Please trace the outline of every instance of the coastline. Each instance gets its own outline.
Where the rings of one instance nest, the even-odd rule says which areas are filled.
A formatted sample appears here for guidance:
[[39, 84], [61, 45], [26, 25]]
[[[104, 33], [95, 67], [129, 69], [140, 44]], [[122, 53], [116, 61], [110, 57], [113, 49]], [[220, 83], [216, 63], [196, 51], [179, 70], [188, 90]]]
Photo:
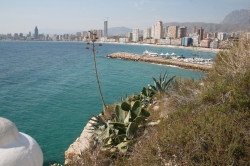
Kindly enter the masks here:
[[127, 43], [111, 42], [104, 42], [102, 43], [109, 44], [117, 44], [132, 45], [148, 46], [153, 47], [158, 47], [173, 48], [183, 49], [192, 50], [198, 51], [209, 52], [218, 53], [220, 51], [224, 51], [221, 49], [208, 48], [198, 47], [187, 47], [181, 46], [165, 45], [150, 44], [136, 43]]

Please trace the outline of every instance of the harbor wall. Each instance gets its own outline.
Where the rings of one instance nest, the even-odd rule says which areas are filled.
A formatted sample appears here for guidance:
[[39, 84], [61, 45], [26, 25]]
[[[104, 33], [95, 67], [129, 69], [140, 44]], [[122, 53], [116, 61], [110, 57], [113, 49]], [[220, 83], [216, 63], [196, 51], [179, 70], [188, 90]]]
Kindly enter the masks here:
[[207, 72], [211, 70], [212, 66], [188, 62], [184, 62], [176, 60], [171, 59], [167, 59], [160, 57], [152, 57], [139, 55], [125, 52], [116, 52], [118, 53], [114, 53], [107, 56], [109, 58], [118, 58], [126, 60], [136, 61], [152, 63], [160, 64], [165, 65], [170, 65], [177, 66], [182, 68], [189, 69], [197, 70]]

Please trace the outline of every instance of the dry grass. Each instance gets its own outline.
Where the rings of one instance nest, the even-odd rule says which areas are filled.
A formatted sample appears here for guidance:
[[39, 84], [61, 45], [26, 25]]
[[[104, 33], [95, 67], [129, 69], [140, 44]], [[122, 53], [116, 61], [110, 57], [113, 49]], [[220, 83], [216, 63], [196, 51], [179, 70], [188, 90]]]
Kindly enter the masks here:
[[[156, 103], [147, 108], [151, 115], [148, 121], [154, 121], [161, 119], [161, 124], [154, 126], [143, 126], [147, 133], [138, 136], [135, 141], [129, 152], [125, 154], [104, 152], [97, 148], [86, 152], [81, 158], [82, 163], [88, 163], [90, 165], [113, 165], [122, 166], [126, 165], [131, 166], [149, 166], [194, 165], [249, 165], [250, 161], [250, 69], [250, 41], [244, 38], [230, 50], [218, 53], [212, 70], [207, 77], [198, 82], [190, 79], [181, 79], [180, 77], [176, 79], [171, 91], [167, 94], [158, 94]], [[112, 108], [109, 112], [109, 116], [112, 116]]]

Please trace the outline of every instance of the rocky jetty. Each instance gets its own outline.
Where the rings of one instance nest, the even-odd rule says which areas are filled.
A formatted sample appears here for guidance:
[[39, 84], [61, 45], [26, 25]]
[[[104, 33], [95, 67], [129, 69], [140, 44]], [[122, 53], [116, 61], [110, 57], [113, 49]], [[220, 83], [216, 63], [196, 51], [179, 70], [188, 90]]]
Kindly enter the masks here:
[[212, 66], [200, 64], [194, 63], [185, 62], [169, 59], [164, 58], [160, 57], [156, 57], [142, 56], [140, 55], [123, 52], [116, 52], [118, 53], [114, 53], [107, 56], [109, 58], [117, 58], [127, 60], [138, 61], [152, 63], [160, 64], [165, 65], [171, 65], [176, 66], [187, 69], [191, 69], [196, 70], [203, 71], [207, 72], [208, 71], [212, 68]]

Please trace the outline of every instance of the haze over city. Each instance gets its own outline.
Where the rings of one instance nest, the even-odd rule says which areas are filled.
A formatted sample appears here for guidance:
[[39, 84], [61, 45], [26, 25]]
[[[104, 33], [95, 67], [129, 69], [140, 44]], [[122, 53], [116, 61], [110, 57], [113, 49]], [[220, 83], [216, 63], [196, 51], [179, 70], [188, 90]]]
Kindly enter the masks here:
[[143, 29], [149, 27], [157, 21], [161, 20], [163, 22], [197, 22], [220, 23], [227, 14], [234, 10], [248, 9], [249, 4], [249, 0], [206, 0], [202, 1], [198, 0], [180, 0], [176, 1], [164, 0], [129, 0], [125, 1], [105, 0], [106, 1], [94, 0], [89, 1], [83, 0], [76, 0], [72, 1], [60, 0], [48, 1], [50, 0], [38, 1], [27, 0], [25, 1], [12, 0], [14, 1], [1, 0], [0, 3], [1, 8], [0, 13], [0, 34], [13, 33], [22, 33], [26, 34], [31, 31], [33, 31], [35, 26], [38, 26], [41, 33], [68, 33], [74, 33], [78, 31], [93, 29], [103, 29], [103, 20], [109, 20], [109, 27], [118, 27], [122, 26], [130, 28], [136, 28]]

